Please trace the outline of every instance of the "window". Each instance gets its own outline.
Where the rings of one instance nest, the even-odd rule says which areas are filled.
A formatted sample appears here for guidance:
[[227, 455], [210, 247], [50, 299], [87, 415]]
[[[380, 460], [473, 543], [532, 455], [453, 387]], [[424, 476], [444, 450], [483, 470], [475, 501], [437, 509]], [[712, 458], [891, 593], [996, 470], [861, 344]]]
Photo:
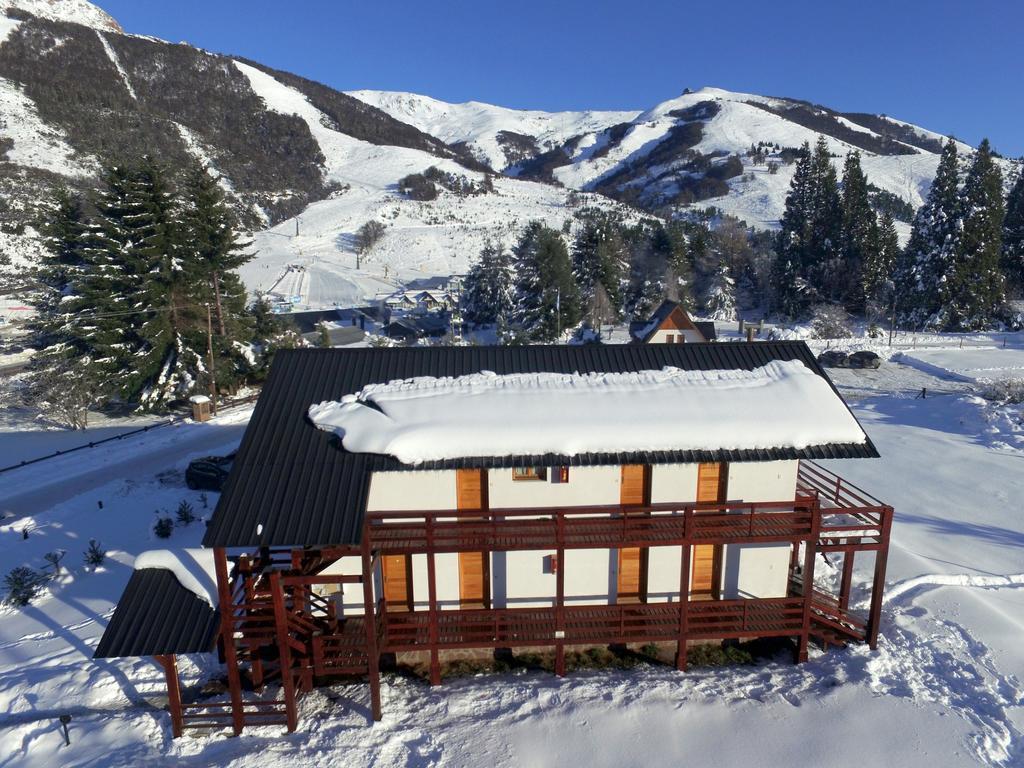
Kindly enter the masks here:
[[558, 472], [558, 482], [563, 483], [569, 483], [569, 466], [561, 466], [557, 468]]
[[542, 481], [546, 479], [546, 469], [542, 467], [518, 467], [512, 469], [512, 477], [513, 481]]

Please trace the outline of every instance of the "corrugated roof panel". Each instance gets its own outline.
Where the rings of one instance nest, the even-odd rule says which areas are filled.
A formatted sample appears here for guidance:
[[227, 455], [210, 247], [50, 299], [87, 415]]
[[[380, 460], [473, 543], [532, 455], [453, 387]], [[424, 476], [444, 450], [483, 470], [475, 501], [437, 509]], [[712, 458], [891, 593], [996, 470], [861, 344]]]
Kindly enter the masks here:
[[208, 603], [181, 586], [174, 574], [164, 569], [150, 568], [133, 572], [94, 653], [94, 658], [132, 657], [167, 654], [209, 652], [214, 648], [220, 615]]

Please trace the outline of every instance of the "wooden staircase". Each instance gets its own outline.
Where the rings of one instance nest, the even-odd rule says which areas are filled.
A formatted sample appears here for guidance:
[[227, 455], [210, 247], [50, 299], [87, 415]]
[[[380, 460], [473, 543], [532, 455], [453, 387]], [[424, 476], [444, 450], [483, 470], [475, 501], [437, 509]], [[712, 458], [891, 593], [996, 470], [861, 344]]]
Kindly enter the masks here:
[[[317, 566], [315, 562], [296, 569], [290, 563], [242, 558], [231, 585], [231, 599], [226, 609], [222, 609], [221, 655], [228, 668], [229, 699], [182, 705], [182, 725], [184, 729], [233, 729], [236, 734], [248, 726], [284, 725], [290, 733], [297, 727], [297, 696], [313, 688], [314, 678], [341, 675], [366, 675], [369, 668], [363, 617], [338, 620], [333, 603], [299, 581]], [[242, 698], [242, 681], [247, 681], [258, 696], [270, 682], [280, 684], [280, 698]]]

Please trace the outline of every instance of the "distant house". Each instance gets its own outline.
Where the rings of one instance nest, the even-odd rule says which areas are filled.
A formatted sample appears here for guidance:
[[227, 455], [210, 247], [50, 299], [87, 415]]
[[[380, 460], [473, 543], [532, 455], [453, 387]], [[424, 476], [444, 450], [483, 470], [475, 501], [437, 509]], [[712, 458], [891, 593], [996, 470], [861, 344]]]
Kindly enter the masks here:
[[444, 337], [452, 329], [447, 315], [436, 313], [429, 314], [413, 314], [394, 317], [385, 327], [385, 333], [389, 338], [407, 341], [423, 338], [429, 338], [436, 339]]
[[[565, 674], [567, 651], [612, 645], [655, 648], [685, 670], [689, 643], [770, 638], [790, 643], [796, 662], [806, 660], [811, 639], [824, 646], [877, 641], [893, 509], [813, 461], [878, 457], [875, 447], [804, 342], [685, 344], [279, 350], [198, 551], [140, 559], [94, 653], [96, 657], [156, 656], [166, 673], [173, 731], [276, 724], [297, 728], [299, 695], [334, 677], [367, 679], [371, 717], [381, 719], [381, 656], [428, 668], [431, 683], [441, 683], [442, 660], [504, 649], [548, 650], [556, 675]], [[222, 696], [184, 703], [179, 686], [176, 655], [220, 652], [228, 687]], [[852, 594], [854, 558], [873, 560], [870, 588]], [[828, 563], [826, 579], [815, 579], [815, 568]]]
[[631, 324], [630, 331], [634, 343], [667, 343], [706, 342], [715, 341], [717, 337], [713, 321], [693, 321], [681, 305], [674, 301], [664, 300], [647, 321], [639, 321]]

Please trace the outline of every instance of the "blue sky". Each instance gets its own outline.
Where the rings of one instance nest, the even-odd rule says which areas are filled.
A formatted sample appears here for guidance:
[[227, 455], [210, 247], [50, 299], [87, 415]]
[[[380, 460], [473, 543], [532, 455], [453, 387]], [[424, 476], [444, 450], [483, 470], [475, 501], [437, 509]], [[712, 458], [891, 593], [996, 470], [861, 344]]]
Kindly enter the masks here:
[[247, 57], [344, 89], [365, 88], [411, 91], [454, 102], [479, 100], [511, 107], [545, 109], [642, 109], [701, 85], [806, 99], [841, 110], [885, 113], [975, 144], [987, 135], [997, 150], [1008, 156], [1024, 155], [1024, 77], [1020, 32], [1024, 24], [1024, 4], [1016, 0], [845, 2], [687, 2], [683, 0], [560, 0], [515, 2], [400, 0], [303, 0], [287, 3], [256, 0], [98, 0], [128, 30]]

